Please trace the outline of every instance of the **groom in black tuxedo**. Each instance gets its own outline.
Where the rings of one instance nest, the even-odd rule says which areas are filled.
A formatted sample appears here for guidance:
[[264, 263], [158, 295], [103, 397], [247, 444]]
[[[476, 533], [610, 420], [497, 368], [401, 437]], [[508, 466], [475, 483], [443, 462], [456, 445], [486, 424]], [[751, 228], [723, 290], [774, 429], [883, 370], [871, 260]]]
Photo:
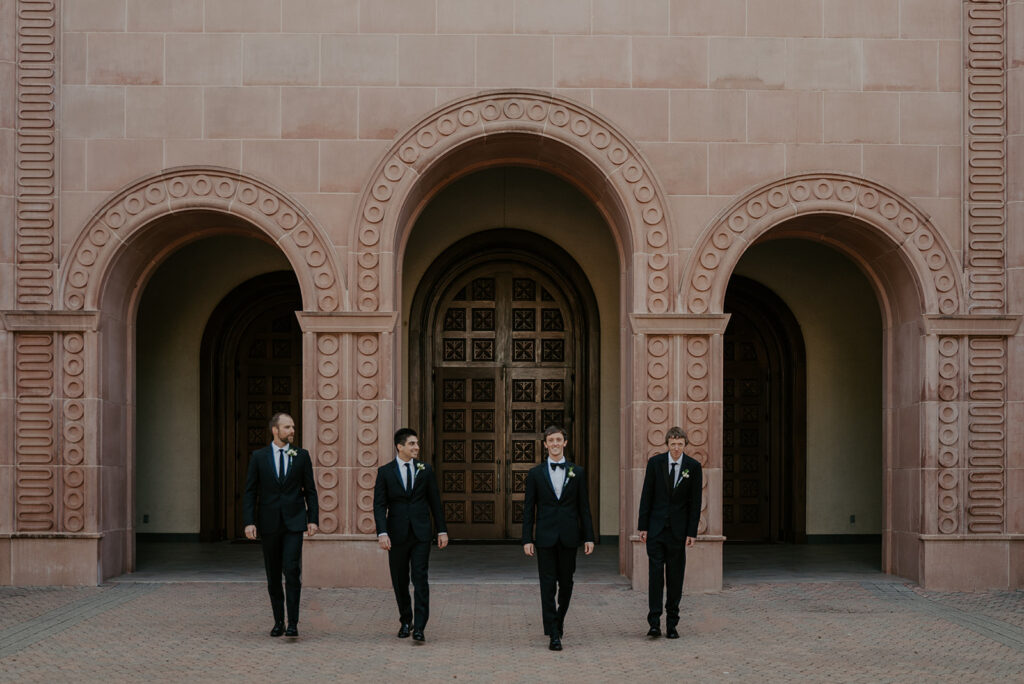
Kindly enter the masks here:
[[[407, 427], [395, 432], [394, 439], [397, 455], [395, 460], [379, 467], [374, 492], [374, 513], [380, 547], [388, 551], [390, 573], [399, 611], [400, 622], [399, 639], [411, 635], [416, 642], [424, 642], [424, 631], [429, 615], [428, 565], [432, 534], [431, 516], [436, 529], [439, 549], [444, 549], [449, 543], [435, 476], [431, 466], [417, 459], [420, 447], [416, 433]], [[415, 592], [415, 613], [409, 590], [410, 570]]]
[[[275, 624], [269, 635], [297, 637], [301, 586], [301, 553], [303, 533], [313, 536], [318, 530], [318, 500], [310, 455], [305, 449], [294, 447], [295, 425], [291, 415], [276, 413], [269, 424], [273, 438], [272, 444], [254, 452], [250, 458], [243, 507], [243, 515], [246, 537], [253, 540], [260, 536]], [[288, 627], [284, 626], [286, 595]], [[285, 593], [281, 586], [282, 570], [285, 578]]]
[[685, 566], [685, 547], [695, 546], [700, 516], [702, 493], [702, 471], [699, 462], [682, 452], [688, 443], [686, 433], [680, 427], [671, 427], [666, 434], [668, 451], [651, 457], [648, 462], [639, 507], [638, 524], [639, 538], [645, 542], [649, 561], [649, 637], [660, 637], [663, 589], [668, 589], [665, 604], [666, 620], [666, 636], [673, 639], [679, 637], [677, 629]]
[[571, 599], [578, 547], [582, 540], [586, 556], [594, 551], [594, 536], [585, 471], [579, 466], [565, 460], [564, 451], [568, 443], [566, 429], [552, 425], [545, 430], [544, 443], [548, 456], [545, 461], [531, 469], [527, 474], [523, 514], [522, 542], [527, 556], [537, 556], [541, 594], [544, 634], [550, 637], [549, 650], [562, 651], [561, 641], [565, 616]]

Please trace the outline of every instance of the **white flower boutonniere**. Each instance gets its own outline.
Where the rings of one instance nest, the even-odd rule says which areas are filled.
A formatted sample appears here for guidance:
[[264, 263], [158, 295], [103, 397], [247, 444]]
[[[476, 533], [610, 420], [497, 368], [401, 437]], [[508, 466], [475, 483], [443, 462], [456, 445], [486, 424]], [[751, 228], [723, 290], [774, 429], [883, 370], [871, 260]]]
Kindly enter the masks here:
[[297, 452], [295, 448], [289, 448], [286, 452], [287, 456], [290, 458], [294, 458], [297, 454]]
[[420, 462], [418, 462], [416, 467], [418, 472], [424, 470], [425, 466], [424, 463]]
[[689, 470], [687, 469], [683, 469], [680, 475], [681, 479], [688, 479], [690, 476]]
[[567, 478], [571, 478], [575, 477], [574, 468], [574, 466], [570, 466], [568, 469], [567, 474]]

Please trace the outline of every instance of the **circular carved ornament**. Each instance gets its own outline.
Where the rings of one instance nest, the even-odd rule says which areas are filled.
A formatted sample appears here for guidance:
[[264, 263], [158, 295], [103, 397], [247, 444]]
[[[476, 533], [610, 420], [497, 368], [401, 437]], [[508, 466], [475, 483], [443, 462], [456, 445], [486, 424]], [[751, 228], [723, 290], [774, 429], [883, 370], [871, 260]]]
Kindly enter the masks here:
[[287, 256], [300, 283], [306, 310], [326, 312], [338, 310], [343, 300], [343, 279], [334, 257], [334, 249], [322, 230], [300, 205], [281, 191], [266, 183], [227, 169], [212, 167], [190, 167], [173, 169], [141, 180], [118, 193], [96, 212], [84, 227], [69, 256], [62, 284], [62, 301], [68, 310], [96, 309], [103, 276], [125, 242], [160, 216], [185, 211], [207, 210], [240, 217], [272, 239]]
[[385, 303], [381, 287], [380, 259], [376, 255], [395, 246], [398, 216], [415, 183], [425, 169], [472, 139], [510, 133], [534, 135], [562, 143], [605, 172], [611, 192], [618, 196], [627, 216], [628, 226], [612, 226], [624, 234], [621, 241], [635, 252], [647, 254], [646, 273], [636, 273], [636, 281], [645, 288], [644, 302], [649, 313], [667, 313], [674, 303], [669, 286], [674, 247], [666, 207], [666, 199], [647, 161], [627, 137], [597, 113], [568, 99], [537, 91], [484, 92], [450, 103], [430, 114], [397, 139], [374, 172], [364, 192], [353, 229], [352, 254], [359, 254], [355, 276], [357, 310], [376, 311]]
[[698, 314], [721, 312], [726, 284], [743, 250], [771, 228], [797, 216], [819, 213], [845, 215], [859, 220], [877, 229], [907, 256], [925, 298], [925, 313], [955, 314], [962, 309], [962, 285], [954, 267], [955, 261], [946, 241], [924, 213], [900, 195], [878, 184], [856, 177], [833, 173], [810, 173], [783, 179], [758, 188], [736, 202], [716, 219], [693, 251], [681, 283], [688, 312]]

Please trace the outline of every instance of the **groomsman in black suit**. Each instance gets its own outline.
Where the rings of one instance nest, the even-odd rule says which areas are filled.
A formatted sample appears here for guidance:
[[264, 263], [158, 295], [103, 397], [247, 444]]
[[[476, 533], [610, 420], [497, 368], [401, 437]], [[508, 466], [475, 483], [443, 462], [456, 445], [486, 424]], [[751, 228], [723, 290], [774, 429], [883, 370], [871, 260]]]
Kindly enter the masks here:
[[[406, 427], [395, 432], [394, 439], [397, 455], [395, 460], [378, 468], [374, 496], [374, 511], [379, 543], [388, 553], [391, 578], [398, 606], [401, 626], [397, 636], [403, 639], [411, 635], [416, 642], [424, 642], [424, 631], [429, 615], [428, 565], [432, 534], [431, 517], [436, 528], [438, 548], [443, 550], [449, 543], [435, 476], [431, 466], [417, 459], [420, 448], [416, 432]], [[415, 593], [415, 613], [409, 591], [410, 569]]]
[[666, 637], [673, 639], [678, 638], [679, 607], [684, 579], [685, 561], [685, 547], [695, 546], [700, 516], [702, 492], [702, 471], [699, 462], [682, 452], [688, 443], [686, 433], [680, 427], [671, 427], [666, 434], [668, 451], [651, 457], [648, 462], [640, 500], [638, 528], [640, 539], [645, 542], [649, 561], [649, 637], [660, 637], [663, 589], [668, 588], [665, 604], [666, 620]]
[[[275, 623], [270, 636], [298, 637], [299, 604], [301, 589], [301, 553], [303, 533], [313, 536], [318, 530], [318, 500], [310, 454], [305, 449], [294, 447], [295, 425], [291, 415], [276, 413], [269, 424], [273, 439], [272, 444], [254, 452], [250, 458], [243, 507], [244, 530], [246, 537], [253, 540], [261, 536], [268, 586]], [[286, 595], [288, 627], [284, 629]], [[281, 580], [283, 570], [286, 591], [282, 591]]]
[[544, 634], [550, 637], [549, 649], [555, 651], [562, 651], [561, 640], [565, 618], [571, 598], [578, 547], [582, 540], [586, 556], [594, 551], [594, 533], [589, 505], [586, 475], [582, 467], [565, 460], [564, 451], [568, 443], [566, 429], [552, 425], [545, 430], [544, 443], [548, 456], [544, 462], [531, 469], [527, 474], [523, 515], [522, 542], [526, 556], [537, 556], [540, 583]]

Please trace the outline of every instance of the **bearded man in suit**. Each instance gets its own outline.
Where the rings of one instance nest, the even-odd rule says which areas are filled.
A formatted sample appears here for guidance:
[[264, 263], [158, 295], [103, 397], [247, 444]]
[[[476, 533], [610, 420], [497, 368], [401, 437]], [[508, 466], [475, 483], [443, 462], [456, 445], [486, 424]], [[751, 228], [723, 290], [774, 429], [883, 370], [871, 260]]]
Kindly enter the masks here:
[[[388, 552], [389, 567], [400, 619], [399, 639], [411, 636], [416, 643], [425, 641], [424, 631], [429, 615], [428, 565], [432, 534], [431, 517], [437, 529], [438, 549], [444, 549], [449, 543], [435, 476], [431, 466], [417, 459], [420, 448], [416, 432], [406, 427], [395, 432], [394, 439], [397, 454], [395, 460], [379, 467], [374, 490], [374, 512], [379, 545]], [[410, 570], [415, 593], [415, 611], [409, 592]]]
[[[277, 413], [271, 419], [269, 425], [273, 438], [271, 445], [253, 452], [250, 458], [243, 504], [244, 530], [246, 537], [253, 540], [260, 536], [275, 624], [270, 633], [271, 637], [297, 637], [301, 586], [301, 552], [304, 533], [312, 537], [318, 530], [318, 500], [310, 454], [305, 449], [294, 447], [295, 423], [289, 414]], [[285, 579], [285, 592], [281, 585], [282, 571]], [[286, 602], [288, 626], [284, 625]]]
[[565, 460], [567, 433], [563, 427], [551, 426], [545, 431], [544, 445], [549, 457], [527, 473], [523, 514], [522, 542], [526, 556], [537, 556], [540, 585], [544, 631], [550, 639], [549, 650], [561, 651], [564, 622], [571, 598], [578, 547], [582, 541], [586, 555], [593, 553], [595, 540], [584, 468]]
[[640, 501], [638, 519], [638, 537], [645, 542], [649, 561], [649, 637], [661, 637], [660, 623], [663, 591], [667, 589], [664, 608], [666, 615], [666, 637], [673, 639], [678, 638], [679, 607], [684, 579], [685, 561], [685, 548], [695, 546], [700, 516], [702, 492], [702, 472], [700, 463], [683, 452], [687, 444], [686, 432], [678, 427], [671, 427], [666, 434], [667, 452], [655, 455], [648, 460]]

